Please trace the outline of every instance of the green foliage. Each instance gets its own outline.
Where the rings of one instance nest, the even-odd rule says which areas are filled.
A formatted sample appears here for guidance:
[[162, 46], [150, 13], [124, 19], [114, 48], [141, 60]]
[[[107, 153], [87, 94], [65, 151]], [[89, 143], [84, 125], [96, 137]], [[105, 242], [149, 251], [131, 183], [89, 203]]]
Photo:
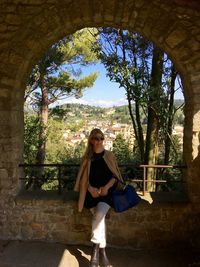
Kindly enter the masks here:
[[[67, 145], [64, 140], [63, 135], [64, 132], [68, 127], [64, 119], [53, 116], [49, 120], [47, 131], [47, 141], [46, 146], [47, 154], [45, 163], [56, 163], [79, 164], [84, 151], [86, 144], [82, 142], [76, 145]], [[38, 120], [36, 116], [31, 114], [26, 114], [25, 119], [25, 143], [24, 158], [26, 159], [26, 163], [35, 163], [35, 157], [37, 145], [37, 134], [39, 130]], [[113, 145], [114, 146], [113, 151], [119, 164], [123, 164], [130, 163], [140, 165], [140, 162], [138, 146], [136, 140], [134, 143], [134, 147], [130, 146], [129, 141], [125, 140], [122, 135], [118, 135]], [[85, 122], [83, 117], [87, 117], [87, 113], [91, 113], [95, 110], [101, 113], [108, 114], [103, 119], [106, 121], [111, 120], [110, 118], [115, 114], [122, 116], [126, 115], [126, 107], [116, 107], [112, 109], [113, 113], [109, 114], [105, 111], [110, 109], [106, 109], [74, 104], [69, 104], [63, 109], [67, 112], [71, 111], [72, 115], [76, 114], [76, 110], [79, 110], [79, 114], [82, 115], [81, 122]], [[46, 167], [41, 182], [42, 186], [41, 189], [46, 190], [57, 190], [59, 181], [51, 179], [57, 179], [58, 175], [58, 169], [53, 167]], [[62, 184], [62, 188], [69, 190], [73, 189], [74, 180], [78, 170], [78, 166], [71, 166], [67, 167], [62, 167], [61, 170]], [[168, 191], [171, 190], [181, 190], [180, 183], [174, 184], [173, 180], [179, 180], [181, 176], [180, 171], [172, 169], [164, 173], [161, 177], [170, 180], [169, 185], [158, 186], [156, 190]], [[170, 164], [181, 164], [182, 154], [182, 145], [175, 135], [173, 138], [173, 148], [170, 154]], [[130, 167], [122, 168], [121, 169], [124, 178], [134, 179], [135, 178], [142, 179], [142, 169], [138, 169]], [[37, 168], [31, 169], [26, 168], [26, 177], [31, 179], [33, 176], [37, 177]], [[164, 155], [163, 144], [160, 149], [159, 160], [158, 164], [162, 164]], [[138, 189], [142, 189], [141, 184], [137, 184]], [[72, 116], [73, 120], [79, 119], [77, 114], [77, 117]]]
[[96, 54], [93, 50], [92, 48], [95, 42], [96, 42], [96, 37], [98, 40], [98, 33], [96, 29], [94, 28], [85, 28], [76, 32], [72, 35], [67, 36], [69, 37], [64, 38], [60, 47], [59, 50], [64, 57], [65, 62], [68, 64], [74, 64], [74, 62], [80, 63], [82, 66], [86, 66], [89, 64], [93, 64], [93, 63], [98, 61]]
[[25, 114], [24, 119], [24, 163], [34, 163], [35, 161], [36, 156], [38, 148], [38, 142], [39, 144], [38, 136], [40, 129], [40, 128], [37, 115], [31, 115]]
[[62, 121], [67, 115], [67, 110], [63, 109], [62, 106], [57, 106], [49, 110], [49, 113], [50, 117], [55, 118], [55, 119], [60, 120]]
[[[47, 135], [46, 150], [46, 154], [47, 152], [45, 163], [64, 163], [79, 164], [82, 156], [85, 149], [85, 144], [82, 142], [74, 146], [66, 145], [63, 134], [66, 127], [65, 121], [50, 118], [48, 122]], [[28, 182], [26, 184], [27, 189], [31, 188], [34, 190], [40, 188], [43, 190], [57, 190], [58, 186], [58, 180], [57, 182], [58, 173], [58, 169], [55, 167], [45, 167], [42, 177], [39, 174], [39, 168], [36, 167], [32, 168], [25, 168], [25, 177], [28, 178]], [[32, 115], [26, 114], [25, 119], [24, 146], [24, 159], [25, 163], [34, 164], [37, 152], [39, 140], [38, 139], [38, 135], [40, 128], [38, 121], [38, 117], [36, 115]], [[62, 168], [62, 178], [66, 178], [66, 181], [62, 182], [64, 187], [71, 188], [75, 178], [77, 171], [77, 167], [70, 167], [69, 169]], [[33, 180], [35, 176], [36, 180]]]
[[[69, 164], [79, 164], [86, 147], [83, 141], [73, 146], [65, 143], [63, 135], [63, 131], [66, 126], [63, 122], [59, 122], [51, 119], [51, 123], [49, 129], [48, 135], [47, 150], [46, 162], [50, 163], [54, 162], [58, 163], [59, 162]], [[77, 174], [78, 167], [70, 166], [68, 167], [64, 167], [61, 169], [62, 187], [63, 188], [68, 190], [72, 189], [74, 184], [74, 180]], [[57, 189], [57, 185], [58, 185], [57, 181], [49, 182], [43, 185], [43, 189], [48, 190]], [[51, 177], [57, 178], [58, 174], [53, 168], [51, 171]]]
[[119, 163], [124, 163], [122, 164], [129, 162], [131, 158], [130, 157], [130, 144], [125, 140], [121, 134], [118, 134], [113, 142], [113, 152], [116, 158]]
[[46, 149], [47, 154], [46, 157], [46, 163], [56, 163], [71, 162], [75, 163], [79, 162], [82, 156], [85, 149], [85, 143], [81, 142], [74, 146], [66, 144], [65, 140], [63, 135], [66, 128], [66, 124], [62, 121], [57, 120], [53, 118], [49, 119], [48, 130]]
[[[46, 148], [47, 132], [49, 105], [63, 99], [74, 95], [77, 98], [81, 97], [84, 89], [92, 87], [98, 75], [96, 72], [83, 77], [81, 67], [96, 63], [97, 60], [92, 49], [94, 41], [94, 34], [90, 31], [95, 31], [93, 30], [84, 29], [63, 39], [50, 47], [39, 61], [34, 67], [27, 83], [27, 87], [25, 99], [29, 99], [30, 105], [39, 112], [40, 130], [38, 134], [39, 143], [36, 158], [37, 163], [44, 164], [46, 153]], [[65, 113], [57, 113], [60, 119]], [[42, 176], [42, 168], [41, 172], [40, 176]]]
[[62, 121], [52, 120], [54, 119], [49, 119], [48, 126], [47, 136], [46, 151], [46, 163], [62, 162], [62, 160], [65, 154], [65, 146], [63, 134], [64, 132], [64, 128], [65, 126]]
[[128, 108], [128, 106], [121, 106], [119, 107], [115, 107], [115, 111], [111, 117], [112, 119], [112, 121], [116, 121], [120, 123], [127, 124], [131, 124], [131, 120]]
[[[171, 71], [173, 64], [166, 55], [138, 33], [132, 33], [128, 31], [114, 28], [98, 28], [98, 39], [94, 48], [97, 53], [99, 58], [106, 68], [107, 74], [111, 81], [118, 83], [120, 87], [124, 88], [127, 98], [129, 110], [129, 117], [123, 117], [122, 121], [129, 122], [131, 121], [133, 126], [134, 131], [139, 150], [140, 160], [143, 163], [146, 154], [146, 162], [148, 162], [150, 155], [149, 151], [151, 147], [156, 146], [159, 131], [159, 138], [164, 140], [167, 134], [172, 135], [169, 131], [169, 126], [170, 120], [176, 116], [175, 120], [182, 124], [183, 120], [182, 115], [178, 116], [178, 112], [176, 108], [173, 108], [173, 113], [170, 105], [171, 101], [170, 97], [174, 98], [172, 91], [172, 73]], [[118, 115], [114, 114], [113, 119], [120, 117], [120, 110]], [[152, 118], [152, 120], [147, 124], [147, 118]], [[154, 134], [154, 142], [150, 145], [152, 138]], [[164, 61], [161, 60], [164, 54]], [[148, 140], [146, 145], [144, 142]], [[175, 70], [175, 75], [178, 75]], [[154, 127], [158, 128], [153, 130]]]
[[181, 104], [177, 107], [176, 108], [174, 116], [173, 124], [176, 125], [182, 125], [183, 127], [184, 123], [184, 118], [183, 107], [183, 103]]
[[[86, 120], [98, 119], [130, 124], [132, 122], [136, 138], [133, 150], [130, 145], [120, 134], [115, 140], [113, 146], [113, 150], [119, 163], [136, 162], [141, 162], [142, 157], [140, 157], [143, 152], [140, 145], [145, 146], [143, 138], [147, 131], [147, 116], [149, 104], [153, 106], [160, 124], [159, 139], [160, 144], [159, 159], [161, 164], [164, 157], [164, 138], [167, 133], [167, 122], [169, 117], [170, 75], [170, 70], [172, 63], [165, 54], [165, 61], [164, 70], [162, 74], [162, 90], [158, 91], [152, 86], [151, 79], [153, 52], [153, 44], [146, 40], [140, 35], [117, 29], [109, 28], [102, 28], [98, 31], [94, 29], [84, 29], [61, 40], [49, 48], [33, 70], [28, 83], [26, 94], [26, 98], [30, 97], [33, 109], [40, 110], [45, 103], [46, 107], [58, 100], [71, 96], [81, 97], [84, 90], [93, 86], [98, 74], [94, 73], [84, 77], [82, 75], [82, 67], [93, 64], [99, 59], [103, 62], [110, 80], [118, 83], [120, 87], [124, 88], [127, 98], [129, 106], [118, 107], [110, 114], [110, 110], [101, 108], [69, 104], [54, 108], [50, 110], [50, 119], [46, 127], [42, 128], [35, 117], [27, 117], [25, 123], [25, 145], [24, 156], [25, 162], [34, 162], [38, 148], [42, 142], [46, 142], [46, 162], [56, 162], [79, 163], [86, 145], [83, 142], [75, 146], [70, 146], [65, 144], [63, 136], [64, 129], [68, 128], [73, 132], [78, 131], [84, 124]], [[174, 138], [171, 138], [173, 148], [170, 153], [170, 163], [178, 163], [181, 158], [182, 148]], [[49, 181], [49, 176], [56, 177], [56, 169], [45, 171], [43, 183], [45, 181], [42, 188], [49, 189], [56, 188], [57, 185], [55, 181]], [[174, 118], [174, 124], [183, 124], [184, 117], [181, 109], [174, 105], [172, 117]], [[63, 185], [65, 187], [68, 181], [74, 178], [75, 173], [75, 169], [71, 170], [71, 175], [69, 169], [64, 169], [62, 175], [67, 177]], [[42, 129], [47, 130], [47, 136], [42, 140], [38, 138], [39, 134]]]
[[77, 32], [74, 34], [64, 38], [49, 48], [33, 69], [27, 85], [26, 98], [30, 96], [32, 105], [40, 107], [41, 105], [42, 94], [40, 90], [44, 87], [48, 89], [48, 104], [53, 103], [58, 100], [68, 96], [82, 97], [82, 90], [93, 86], [93, 84], [97, 77], [98, 73], [91, 73], [90, 75], [82, 77], [82, 71], [81, 66], [87, 66], [96, 63], [97, 59], [92, 49], [95, 39], [89, 29], [86, 28]]
[[[172, 149], [170, 151], [169, 164], [174, 165], [181, 165], [183, 160], [182, 161], [183, 148], [181, 144], [182, 139], [181, 141], [176, 135], [174, 135], [171, 137]], [[158, 164], [162, 164], [163, 163], [164, 155], [164, 145], [161, 145], [159, 151]]]
[[76, 132], [80, 129], [82, 128], [85, 123], [83, 119], [79, 120], [79, 121], [75, 123], [74, 121], [74, 123], [70, 123], [69, 128], [72, 132]]
[[149, 81], [151, 69], [150, 61], [152, 58], [152, 44], [140, 35], [138, 34], [134, 34], [130, 32], [125, 30], [123, 31], [118, 29], [112, 28], [99, 28], [99, 35], [100, 37], [97, 42], [96, 49], [98, 55], [105, 67], [110, 80], [119, 83], [120, 87], [124, 88], [126, 91], [130, 92], [130, 96], [132, 100], [139, 100], [143, 102], [146, 101], [147, 93], [147, 89], [149, 86]]

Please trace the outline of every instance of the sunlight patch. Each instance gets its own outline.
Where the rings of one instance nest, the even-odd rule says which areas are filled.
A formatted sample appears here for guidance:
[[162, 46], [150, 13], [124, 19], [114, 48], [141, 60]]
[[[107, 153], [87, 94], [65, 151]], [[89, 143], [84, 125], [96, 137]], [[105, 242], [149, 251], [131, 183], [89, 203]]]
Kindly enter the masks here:
[[71, 254], [68, 250], [65, 250], [58, 266], [56, 267], [64, 267], [68, 266], [79, 267], [79, 264], [75, 256]]

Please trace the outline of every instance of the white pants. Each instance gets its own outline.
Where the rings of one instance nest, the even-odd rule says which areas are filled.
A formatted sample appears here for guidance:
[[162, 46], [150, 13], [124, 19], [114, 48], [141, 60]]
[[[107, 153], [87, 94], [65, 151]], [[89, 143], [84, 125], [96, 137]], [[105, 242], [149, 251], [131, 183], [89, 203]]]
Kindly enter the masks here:
[[92, 222], [92, 230], [91, 241], [96, 244], [99, 244], [99, 247], [102, 248], [106, 247], [106, 231], [105, 218], [108, 211], [110, 207], [107, 203], [103, 202], [99, 202], [95, 208], [90, 209], [93, 215]]

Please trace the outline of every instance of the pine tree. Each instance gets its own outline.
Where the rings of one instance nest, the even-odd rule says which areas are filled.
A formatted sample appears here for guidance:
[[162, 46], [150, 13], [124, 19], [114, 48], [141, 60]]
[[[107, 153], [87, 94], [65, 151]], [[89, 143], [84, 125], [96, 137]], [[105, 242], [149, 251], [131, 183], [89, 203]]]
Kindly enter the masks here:
[[88, 29], [84, 29], [61, 40], [49, 48], [33, 69], [27, 84], [27, 88], [25, 98], [32, 106], [32, 107], [38, 111], [40, 126], [38, 151], [36, 158], [36, 163], [43, 164], [45, 159], [48, 120], [49, 112], [49, 106], [59, 100], [62, 100], [70, 96], [81, 97], [83, 92], [87, 88], [92, 87], [98, 75], [97, 73], [91, 73], [90, 75], [82, 77], [82, 67], [98, 62], [94, 52], [92, 52], [92, 47], [95, 39]]

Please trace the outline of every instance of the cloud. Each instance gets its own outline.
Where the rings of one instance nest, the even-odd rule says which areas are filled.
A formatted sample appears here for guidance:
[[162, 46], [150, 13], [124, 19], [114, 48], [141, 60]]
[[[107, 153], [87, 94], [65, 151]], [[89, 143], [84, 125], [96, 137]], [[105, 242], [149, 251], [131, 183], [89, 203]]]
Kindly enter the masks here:
[[80, 104], [94, 106], [109, 108], [108, 107], [118, 106], [127, 105], [127, 100], [125, 98], [121, 98], [116, 100], [117, 99], [111, 100], [104, 100], [98, 99], [100, 100], [91, 99], [87, 100], [83, 99], [70, 98], [65, 100], [59, 101], [57, 101], [56, 105], [62, 105], [68, 103]]
[[127, 105], [127, 100], [123, 98], [119, 99], [109, 100], [90, 100], [91, 105], [93, 104], [94, 106], [105, 107], [109, 107], [118, 106]]

